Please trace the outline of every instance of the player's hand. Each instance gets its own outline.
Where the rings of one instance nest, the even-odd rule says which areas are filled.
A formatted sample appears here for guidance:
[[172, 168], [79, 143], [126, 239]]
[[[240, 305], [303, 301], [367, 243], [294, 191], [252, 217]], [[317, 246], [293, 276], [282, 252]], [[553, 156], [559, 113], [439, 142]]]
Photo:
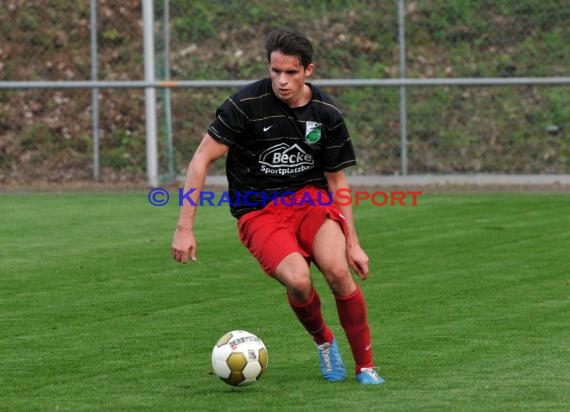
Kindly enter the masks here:
[[174, 235], [171, 248], [171, 253], [173, 258], [177, 261], [181, 263], [186, 264], [189, 259], [196, 262], [196, 253], [197, 247], [195, 238], [192, 230], [185, 230], [177, 228]]
[[361, 279], [366, 280], [369, 274], [369, 259], [365, 252], [358, 244], [347, 249], [347, 256], [348, 262], [350, 266], [356, 273]]

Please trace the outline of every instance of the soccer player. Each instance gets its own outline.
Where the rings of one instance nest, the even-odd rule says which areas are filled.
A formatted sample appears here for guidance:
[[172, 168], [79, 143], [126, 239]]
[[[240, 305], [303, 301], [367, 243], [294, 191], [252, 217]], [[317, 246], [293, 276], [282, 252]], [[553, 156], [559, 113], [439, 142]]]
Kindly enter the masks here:
[[[336, 190], [349, 187], [343, 169], [356, 163], [349, 134], [340, 111], [326, 94], [307, 81], [314, 71], [312, 43], [302, 34], [287, 30], [274, 30], [267, 36], [266, 43], [269, 77], [250, 84], [227, 99], [218, 109], [214, 119], [189, 163], [184, 192], [194, 190], [190, 196], [196, 205], [211, 163], [227, 154], [226, 169], [229, 186], [230, 211], [237, 221], [240, 240], [258, 261], [265, 272], [284, 286], [290, 306], [316, 344], [322, 374], [327, 381], [342, 381], [346, 379], [346, 372], [335, 337], [323, 318], [320, 298], [312, 283], [309, 266], [311, 262], [318, 267], [335, 297], [338, 315], [352, 351], [357, 382], [364, 384], [380, 384], [384, 382], [374, 368], [366, 303], [359, 287], [352, 276], [350, 268], [363, 280], [369, 276], [368, 258], [359, 243], [350, 205], [337, 205], [334, 201]], [[196, 207], [187, 201], [181, 208], [171, 250], [173, 258], [182, 263], [196, 259], [196, 242], [193, 231]]]

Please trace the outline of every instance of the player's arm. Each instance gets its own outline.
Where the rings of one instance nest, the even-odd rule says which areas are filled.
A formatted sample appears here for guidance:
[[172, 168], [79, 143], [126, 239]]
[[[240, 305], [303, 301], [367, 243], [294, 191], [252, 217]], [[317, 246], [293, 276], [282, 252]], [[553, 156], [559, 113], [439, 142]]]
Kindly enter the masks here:
[[368, 257], [360, 245], [355, 226], [352, 209], [352, 205], [345, 202], [339, 202], [337, 197], [338, 189], [349, 188], [345, 173], [341, 170], [334, 172], [327, 172], [326, 175], [329, 191], [333, 193], [333, 198], [338, 204], [346, 220], [347, 231], [346, 235], [347, 249], [347, 257], [350, 267], [363, 279], [367, 279], [369, 272], [369, 261]]
[[[225, 145], [218, 142], [207, 133], [206, 133], [191, 160], [188, 167], [184, 189], [184, 193], [192, 192], [189, 196], [195, 205], [199, 205], [199, 194], [203, 190], [209, 168], [214, 161], [228, 152], [229, 148]], [[186, 263], [189, 259], [196, 260], [196, 243], [193, 230], [197, 206], [193, 206], [191, 202], [184, 200], [183, 204], [180, 208], [179, 218], [173, 238], [171, 252], [174, 259], [182, 263]]]

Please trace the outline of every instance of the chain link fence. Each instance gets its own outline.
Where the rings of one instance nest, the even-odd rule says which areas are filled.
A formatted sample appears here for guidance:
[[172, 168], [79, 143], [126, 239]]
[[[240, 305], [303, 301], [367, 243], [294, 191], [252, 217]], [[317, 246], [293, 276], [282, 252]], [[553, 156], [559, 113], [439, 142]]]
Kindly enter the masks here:
[[[362, 78], [399, 78], [398, 2], [345, 0], [317, 1], [212, 1], [154, 0], [157, 78], [178, 80], [255, 79], [268, 75], [263, 48], [266, 33], [272, 28], [285, 26], [305, 32], [315, 44], [315, 79]], [[566, 86], [409, 86], [405, 88], [408, 114], [408, 173], [570, 173], [570, 88]], [[405, 1], [406, 78], [568, 77], [570, 61], [570, 0], [451, 0]], [[7, 184], [37, 180], [62, 182], [93, 179], [91, 89], [7, 90], [0, 89], [0, 182]], [[0, 81], [57, 80], [91, 80], [90, 5], [88, 0], [0, 0]], [[325, 87], [343, 110], [356, 146], [359, 164], [347, 172], [353, 174], [401, 174], [400, 89], [392, 87]], [[99, 118], [101, 178], [105, 182], [145, 180], [144, 91], [140, 89], [100, 89], [99, 94]], [[228, 88], [159, 90], [160, 172], [166, 177], [184, 174], [186, 165], [213, 116], [217, 106], [236, 89]], [[140, 0], [97, 0], [97, 64], [99, 80], [139, 80], [143, 78], [142, 4]], [[223, 161], [212, 172], [223, 173]]]
[[[564, 173], [570, 172], [570, 104], [569, 87], [527, 86], [512, 87], [414, 88], [410, 89], [410, 167], [412, 173], [431, 172]], [[570, 2], [557, 0], [508, 1], [504, 0], [454, 1], [434, 1], [408, 2], [406, 31], [407, 61], [407, 73], [409, 77], [534, 77], [567, 76], [570, 65], [570, 50], [564, 40], [570, 33]]]

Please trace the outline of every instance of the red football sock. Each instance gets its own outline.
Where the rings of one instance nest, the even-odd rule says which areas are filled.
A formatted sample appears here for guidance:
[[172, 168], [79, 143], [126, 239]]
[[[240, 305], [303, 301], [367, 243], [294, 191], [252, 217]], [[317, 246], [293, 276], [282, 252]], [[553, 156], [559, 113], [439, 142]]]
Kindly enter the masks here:
[[319, 345], [326, 342], [332, 342], [334, 336], [332, 332], [325, 323], [322, 315], [320, 298], [315, 289], [313, 288], [310, 296], [307, 302], [303, 303], [296, 302], [288, 293], [287, 295], [289, 303], [296, 315], [299, 321], [312, 336], [315, 342]]
[[355, 370], [358, 374], [361, 368], [369, 368], [373, 367], [370, 332], [366, 310], [366, 304], [360, 288], [358, 286], [357, 290], [348, 296], [336, 296], [337, 309], [341, 325], [344, 329], [355, 361]]

